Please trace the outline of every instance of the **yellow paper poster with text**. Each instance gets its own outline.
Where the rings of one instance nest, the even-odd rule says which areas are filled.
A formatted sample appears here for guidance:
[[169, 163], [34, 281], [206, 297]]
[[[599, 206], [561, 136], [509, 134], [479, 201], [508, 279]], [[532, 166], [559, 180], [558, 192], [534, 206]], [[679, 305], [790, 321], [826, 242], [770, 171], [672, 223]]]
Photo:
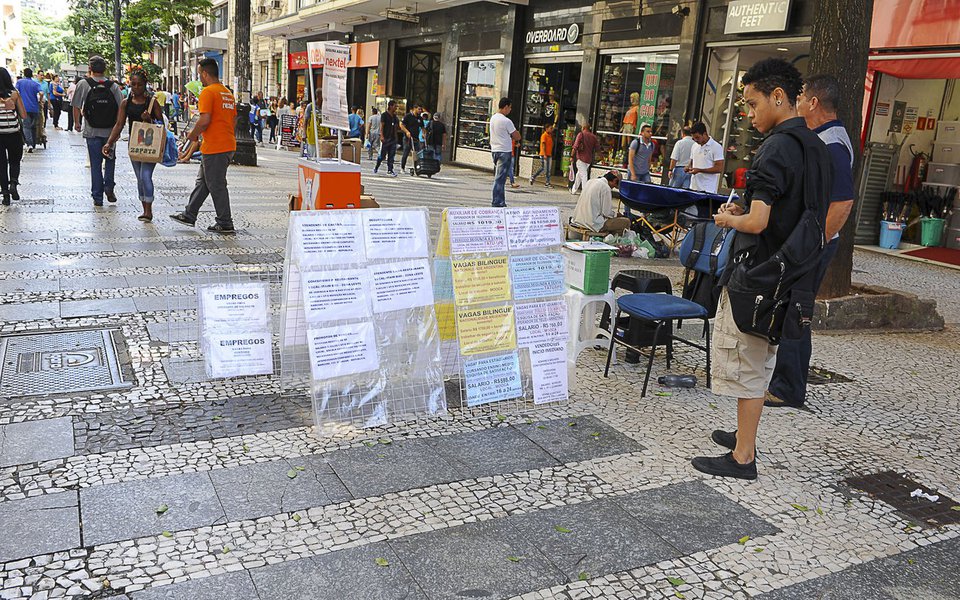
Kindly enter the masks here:
[[449, 229], [446, 209], [442, 211], [440, 231], [435, 256], [438, 257], [445, 257], [450, 256], [450, 246]]
[[512, 306], [500, 306], [491, 308], [469, 309], [461, 309], [457, 311], [457, 323], [460, 342], [460, 352], [464, 355], [470, 355], [489, 352], [512, 350], [516, 348], [516, 337], [514, 315]]
[[452, 260], [452, 270], [455, 300], [458, 306], [494, 302], [506, 302], [510, 300], [510, 291], [511, 287], [508, 267], [509, 261], [507, 256], [477, 259]]
[[454, 306], [452, 303], [436, 303], [435, 308], [436, 316], [438, 323], [440, 340], [451, 340], [456, 339], [456, 326]]

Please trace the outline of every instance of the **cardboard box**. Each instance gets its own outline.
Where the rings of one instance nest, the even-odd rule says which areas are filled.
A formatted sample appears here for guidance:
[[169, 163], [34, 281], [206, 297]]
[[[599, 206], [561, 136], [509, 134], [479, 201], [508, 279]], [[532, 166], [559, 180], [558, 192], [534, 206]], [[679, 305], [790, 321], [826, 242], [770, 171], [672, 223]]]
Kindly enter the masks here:
[[[355, 138], [347, 138], [342, 141], [342, 152], [341, 156], [342, 160], [359, 164], [363, 145], [362, 140]], [[337, 142], [337, 137], [329, 137], [320, 139], [319, 158], [337, 158], [336, 148]]]
[[360, 208], [380, 208], [379, 204], [376, 202], [374, 197], [370, 195], [360, 195]]
[[611, 251], [605, 249], [589, 250], [578, 250], [565, 246], [560, 250], [565, 260], [565, 283], [570, 287], [588, 295], [601, 295], [609, 292], [610, 276]]

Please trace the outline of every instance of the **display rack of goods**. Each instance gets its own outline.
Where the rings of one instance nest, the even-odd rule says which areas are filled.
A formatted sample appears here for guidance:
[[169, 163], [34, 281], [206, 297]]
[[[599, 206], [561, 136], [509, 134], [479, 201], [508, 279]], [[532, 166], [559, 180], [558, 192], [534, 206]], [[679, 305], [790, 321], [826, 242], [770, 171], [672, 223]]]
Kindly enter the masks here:
[[478, 97], [464, 97], [461, 101], [458, 122], [458, 145], [462, 147], [470, 147], [480, 149], [489, 149], [489, 142], [488, 125], [491, 114], [492, 102], [490, 98]]

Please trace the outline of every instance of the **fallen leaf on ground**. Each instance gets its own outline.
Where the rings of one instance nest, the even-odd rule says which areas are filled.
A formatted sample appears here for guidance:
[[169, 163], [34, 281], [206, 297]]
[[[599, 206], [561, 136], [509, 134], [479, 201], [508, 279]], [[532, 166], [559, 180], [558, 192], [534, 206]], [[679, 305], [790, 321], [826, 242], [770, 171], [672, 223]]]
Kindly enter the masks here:
[[302, 517], [298, 514], [295, 513], [292, 517], [292, 520], [296, 522], [298, 522], [300, 521]]
[[232, 549], [228, 546], [223, 546], [222, 551], [222, 553], [226, 554], [230, 552], [231, 550]]
[[169, 509], [168, 505], [166, 504], [162, 504], [156, 508], [156, 514], [161, 515], [168, 511]]
[[824, 513], [823, 509], [821, 507], [817, 507], [816, 510], [817, 514], [822, 516]]
[[219, 421], [223, 419], [223, 417], [219, 415], [215, 415], [212, 419], [214, 421]]
[[765, 551], [763, 547], [757, 547], [756, 549], [755, 547], [753, 551], [757, 553]]
[[672, 586], [677, 587], [685, 584], [686, 583], [683, 579], [678, 577], [668, 576], [667, 579]]
[[656, 392], [655, 395], [658, 396], [663, 397], [672, 396], [672, 393], [670, 392]]
[[245, 452], [245, 453], [249, 451], [249, 449], [248, 445], [244, 444], [242, 447], [243, 452]]
[[380, 438], [379, 441], [381, 444], [386, 445], [390, 445], [392, 442], [392, 440], [385, 438]]
[[574, 421], [572, 421], [568, 423], [568, 426], [572, 427], [576, 426], [577, 423]]
[[501, 414], [497, 414], [496, 417], [499, 422], [503, 422], [507, 419], [506, 418], [505, 416]]
[[914, 559], [910, 558], [911, 559], [907, 559], [907, 563], [911, 565], [915, 564], [916, 561]]
[[291, 479], [296, 478], [298, 474], [298, 471], [294, 469], [290, 469], [287, 473], [287, 477]]
[[718, 408], [717, 404], [711, 402], [707, 405], [711, 408], [714, 409], [718, 409]]
[[587, 581], [585, 580], [589, 579], [589, 575], [587, 572], [581, 571], [578, 575], [578, 580], [583, 581]]
[[537, 429], [544, 430], [546, 429], [546, 426], [540, 425], [539, 426], [538, 424]]
[[951, 510], [956, 511], [960, 511], [960, 505], [956, 505], [951, 507]]
[[740, 538], [739, 538], [738, 542], [740, 545], [744, 545], [750, 540], [750, 536], [746, 535]]
[[173, 534], [169, 531], [164, 531], [160, 534], [164, 537], [168, 538], [172, 538], [173, 536]]
[[799, 511], [808, 511], [809, 509], [808, 507], [800, 504], [795, 503], [791, 503], [791, 506], [795, 509]]
[[508, 556], [507, 559], [512, 562], [517, 563], [518, 563], [522, 560], [518, 557], [516, 556]]
[[301, 466], [296, 466], [293, 468], [297, 471], [301, 471], [299, 472], [305, 471], [305, 467]]
[[553, 528], [558, 532], [563, 533], [572, 533], [572, 531], [567, 528], [558, 525]]
[[390, 563], [387, 559], [380, 557], [376, 557], [374, 563], [381, 567], [388, 567]]

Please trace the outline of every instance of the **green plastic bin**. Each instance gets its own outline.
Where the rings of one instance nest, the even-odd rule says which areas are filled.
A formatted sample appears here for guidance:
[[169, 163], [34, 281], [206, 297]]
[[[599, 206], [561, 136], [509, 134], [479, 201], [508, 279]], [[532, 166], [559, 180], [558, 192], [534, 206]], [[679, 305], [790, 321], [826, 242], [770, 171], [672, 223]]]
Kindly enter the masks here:
[[611, 252], [606, 250], [594, 250], [580, 251], [563, 248], [562, 252], [565, 258], [565, 280], [568, 286], [587, 295], [601, 295], [609, 291], [610, 279]]
[[928, 247], [936, 247], [941, 246], [942, 242], [943, 234], [945, 223], [945, 219], [924, 217], [921, 220], [921, 245]]

